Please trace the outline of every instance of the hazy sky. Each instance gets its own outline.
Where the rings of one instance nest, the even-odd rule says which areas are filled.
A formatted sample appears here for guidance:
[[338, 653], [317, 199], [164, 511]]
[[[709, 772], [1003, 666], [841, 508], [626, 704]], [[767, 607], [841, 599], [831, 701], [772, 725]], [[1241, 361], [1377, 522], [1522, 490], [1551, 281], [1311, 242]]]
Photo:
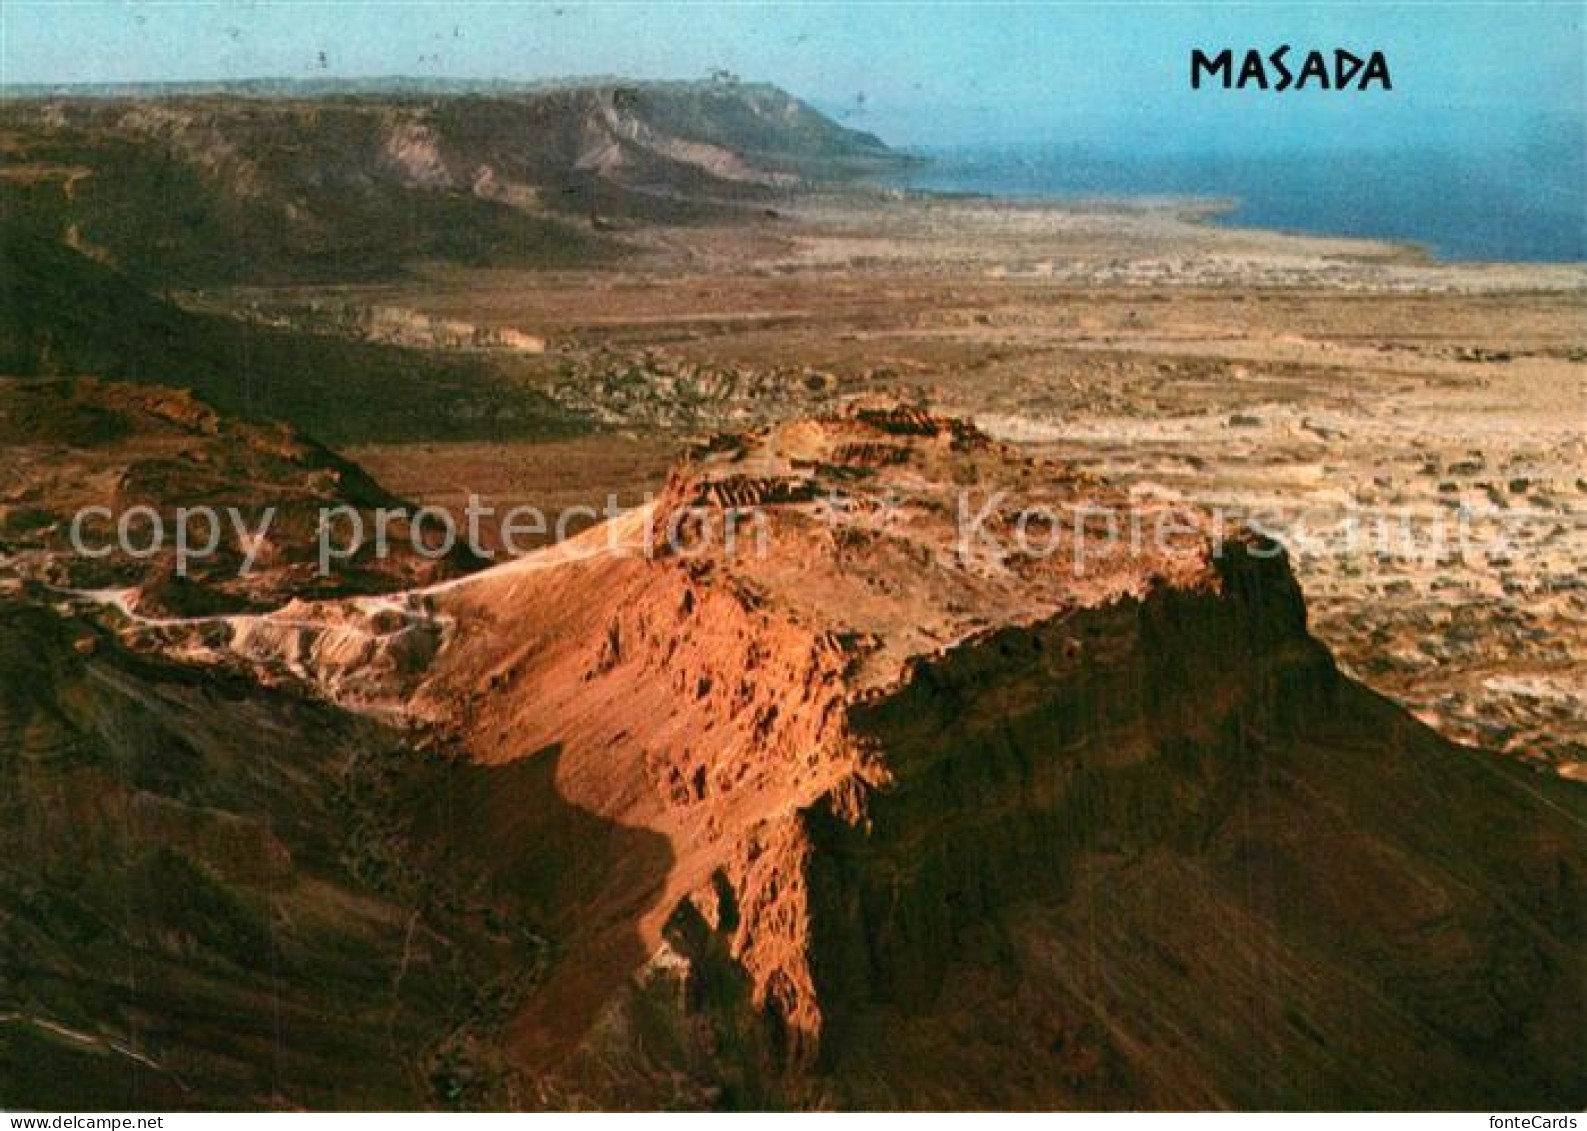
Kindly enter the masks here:
[[[1579, 131], [1587, 92], [1587, 43], [1582, 0], [1557, 3], [1273, 4], [886, 3], [850, 4], [497, 2], [248, 2], [5, 0], [0, 5], [0, 76], [6, 83], [393, 75], [526, 79], [581, 74], [696, 78], [717, 67], [777, 83], [891, 142], [1065, 139], [1172, 145], [1402, 144], [1407, 137], [1474, 138], [1520, 129], [1548, 114]], [[1188, 90], [1190, 48], [1271, 47], [1385, 50], [1396, 86], [1392, 93], [1268, 95]]]

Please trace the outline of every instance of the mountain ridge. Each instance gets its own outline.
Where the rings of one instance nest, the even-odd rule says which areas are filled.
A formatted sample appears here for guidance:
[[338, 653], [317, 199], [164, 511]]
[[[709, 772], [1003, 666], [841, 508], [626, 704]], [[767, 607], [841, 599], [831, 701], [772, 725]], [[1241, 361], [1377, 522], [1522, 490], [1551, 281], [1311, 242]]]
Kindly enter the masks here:
[[[1215, 554], [1205, 514], [1169, 546], [1102, 548], [1080, 574], [1013, 541], [1033, 506], [1121, 507], [1146, 520], [1160, 507], [1056, 461], [1031, 460], [960, 422], [904, 407], [864, 406], [711, 441], [685, 458], [656, 504], [549, 550], [448, 582], [377, 598], [292, 603], [274, 612], [131, 630], [134, 639], [274, 687], [308, 686], [329, 717], [381, 718], [421, 744], [378, 850], [447, 893], [510, 908], [552, 947], [531, 981], [467, 1041], [476, 1081], [487, 1063], [539, 1106], [1091, 1107], [1574, 1106], [1583, 1096], [1567, 1040], [1583, 994], [1581, 792], [1447, 741], [1343, 675], [1307, 627], [1304, 598], [1284, 556], [1255, 536], [1228, 537]], [[768, 528], [764, 552], [641, 553], [643, 525], [695, 510], [708, 522], [757, 506]], [[954, 548], [948, 497], [968, 486], [1018, 496], [989, 519], [990, 542]], [[1049, 534], [1065, 547], [1082, 532], [1066, 522]]]
[[420, 261], [448, 261], [471, 266], [563, 267], [612, 261], [625, 253], [624, 230], [760, 215], [766, 204], [813, 182], [842, 180], [907, 161], [872, 136], [848, 129], [774, 86], [718, 83], [592, 84], [504, 94], [365, 94], [323, 97], [174, 93], [158, 96], [14, 98], [0, 102], [0, 140], [8, 157], [0, 183], [5, 225], [36, 230], [154, 282], [187, 285], [389, 277]]

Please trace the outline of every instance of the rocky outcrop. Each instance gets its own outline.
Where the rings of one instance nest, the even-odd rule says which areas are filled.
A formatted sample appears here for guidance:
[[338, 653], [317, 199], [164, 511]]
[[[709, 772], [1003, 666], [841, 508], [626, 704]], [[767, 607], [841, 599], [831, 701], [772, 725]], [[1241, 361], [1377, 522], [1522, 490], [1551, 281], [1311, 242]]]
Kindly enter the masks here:
[[293, 596], [390, 590], [454, 575], [469, 566], [471, 555], [459, 551], [431, 558], [416, 551], [405, 520], [382, 556], [371, 545], [322, 572], [316, 566], [317, 530], [324, 514], [355, 515], [366, 530], [376, 510], [404, 507], [358, 467], [285, 425], [244, 421], [222, 413], [185, 390], [78, 378], [0, 379], [0, 552], [9, 574], [64, 589], [92, 590], [147, 617], [183, 617], [280, 606]]
[[274, 614], [234, 616], [202, 646], [408, 728], [447, 769], [404, 799], [403, 867], [521, 916], [556, 944], [488, 1028], [444, 1045], [497, 1064], [522, 1102], [540, 1106], [1159, 1107], [1559, 1107], [1583, 1100], [1574, 1052], [1584, 987], [1582, 798], [1573, 786], [1447, 742], [1343, 676], [1308, 630], [1302, 592], [1277, 546], [1058, 464], [1029, 461], [964, 424], [915, 409], [862, 406], [696, 447], [654, 504], [536, 555], [395, 598], [298, 604]]
[[[1574, 1103], [1565, 1034], [1581, 994], [1580, 849], [1569, 797], [1477, 752], [1455, 750], [1343, 677], [1308, 631], [1300, 589], [1276, 546], [1128, 496], [1059, 465], [1030, 463], [959, 423], [916, 411], [864, 408], [701, 447], [654, 507], [607, 541], [597, 527], [580, 552], [524, 560], [430, 592], [452, 632], [406, 702], [485, 765], [547, 764], [556, 797], [610, 826], [643, 829], [668, 844], [667, 869], [638, 874], [606, 847], [486, 814], [481, 838], [518, 837], [515, 853], [578, 861], [586, 879], [539, 905], [572, 954], [522, 1006], [507, 1055], [562, 1091], [610, 1103], [786, 1103], [1108, 1106], [1491, 1103], [1524, 1095]], [[719, 535], [730, 515], [754, 523], [733, 552], [707, 535], [678, 549], [659, 534], [685, 509]], [[1186, 921], [1244, 922], [1248, 939], [1195, 934], [1161, 915], [1172, 904]], [[1059, 957], [1130, 924], [1144, 933], [1056, 971]], [[1122, 527], [1171, 533], [1109, 543], [1095, 528], [1109, 511]], [[1479, 831], [1525, 814], [1533, 833], [1496, 841]], [[1095, 924], [1098, 884], [1111, 884], [1118, 920]], [[1410, 885], [1422, 896], [1385, 902], [1365, 893]], [[1426, 994], [1428, 962], [1456, 990]], [[1225, 998], [1197, 999], [1196, 983], [1227, 985]], [[1272, 1065], [1264, 1078], [1239, 1073], [1248, 1059]], [[1171, 874], [1176, 899], [1150, 895]], [[963, 539], [965, 507], [981, 524]]]

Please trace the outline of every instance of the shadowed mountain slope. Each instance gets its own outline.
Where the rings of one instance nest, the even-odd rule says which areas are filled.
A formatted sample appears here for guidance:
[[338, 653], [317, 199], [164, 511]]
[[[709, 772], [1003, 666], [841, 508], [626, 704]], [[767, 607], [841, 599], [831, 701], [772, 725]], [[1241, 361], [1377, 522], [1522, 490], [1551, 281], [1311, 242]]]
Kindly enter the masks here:
[[[312, 604], [164, 633], [164, 647], [274, 683], [302, 679], [341, 707], [404, 720], [465, 774], [404, 803], [415, 866], [474, 870], [493, 898], [519, 902], [560, 949], [485, 1043], [527, 1104], [619, 1106], [1564, 1107], [1586, 1099], [1576, 1042], [1584, 1000], [1583, 795], [1578, 787], [1446, 741], [1342, 675], [1308, 630], [1300, 591], [1277, 547], [1122, 491], [1058, 463], [1032, 463], [962, 424], [909, 410], [864, 409], [706, 444], [681, 466], [659, 503], [538, 555], [397, 598]], [[1168, 539], [1093, 541], [1078, 570], [1075, 552], [1103, 508]], [[702, 524], [691, 547], [643, 552], [680, 515]], [[759, 507], [735, 554], [703, 532]], [[956, 499], [974, 492], [981, 533], [962, 542]]]
[[803, 179], [843, 176], [898, 161], [875, 137], [845, 129], [774, 87], [735, 84], [618, 84], [555, 88], [506, 96], [393, 94], [309, 99], [211, 96], [29, 99], [0, 104], [0, 147], [5, 155], [3, 211], [147, 279], [186, 285], [386, 277], [418, 259], [473, 265], [555, 267], [599, 261], [621, 250], [610, 227], [720, 215], [790, 188]]
[[20, 376], [75, 376], [84, 374], [186, 387], [225, 412], [249, 418], [284, 421], [326, 442], [347, 444], [363, 440], [446, 439], [557, 436], [580, 431], [581, 423], [538, 391], [513, 383], [472, 358], [253, 325], [219, 315], [191, 313], [155, 296], [126, 275], [36, 231], [0, 223], [0, 374]]

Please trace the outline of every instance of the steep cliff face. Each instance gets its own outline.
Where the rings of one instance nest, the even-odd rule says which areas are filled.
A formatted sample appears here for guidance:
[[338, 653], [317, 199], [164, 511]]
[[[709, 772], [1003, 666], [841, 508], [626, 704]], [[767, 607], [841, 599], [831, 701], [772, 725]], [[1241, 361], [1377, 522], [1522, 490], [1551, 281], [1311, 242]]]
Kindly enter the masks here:
[[489, 1075], [522, 1105], [1089, 1107], [1560, 1107], [1585, 1099], [1576, 1056], [1585, 982], [1583, 798], [1576, 787], [1449, 744], [1342, 676], [1307, 630], [1302, 593], [1277, 547], [1053, 463], [1032, 463], [963, 424], [907, 409], [864, 408], [714, 441], [690, 454], [656, 503], [526, 559], [398, 596], [315, 603], [168, 629], [164, 646], [277, 680], [308, 682], [320, 699], [404, 725], [427, 770], [388, 789], [382, 812], [401, 816], [388, 851], [445, 916], [478, 904], [550, 941], [484, 1026], [460, 1029], [427, 1054], [443, 1082]]
[[141, 276], [199, 284], [281, 278], [358, 277], [396, 270], [416, 258], [549, 267], [599, 259], [620, 247], [593, 218], [616, 219], [618, 227], [723, 214], [809, 179], [831, 179], [899, 160], [871, 135], [845, 129], [777, 89], [746, 84], [618, 83], [527, 90], [425, 95], [399, 92], [335, 99], [151, 93], [117, 98], [41, 98], [9, 101], [0, 111], [0, 129], [14, 174], [0, 177], [8, 224], [25, 225]]
[[[1535, 776], [1447, 744], [1337, 673], [1325, 650], [1306, 633], [1303, 601], [1285, 563], [1234, 550], [1217, 563], [1218, 590], [1191, 594], [1169, 588], [989, 634], [914, 666], [898, 688], [850, 708], [849, 735], [871, 753], [869, 780], [844, 779], [809, 805], [760, 825], [673, 926], [672, 940], [697, 963], [699, 984], [735, 987], [719, 970], [724, 950], [745, 973], [770, 1027], [756, 1055], [782, 1063], [773, 1093], [856, 1106], [1421, 1106], [1502, 1104], [1525, 1094], [1575, 1104], [1582, 1085], [1567, 1050], [1584, 1001], [1581, 799], [1559, 790], [1542, 799]], [[704, 942], [695, 920], [711, 925], [726, 947]]]
[[[901, 759], [940, 751], [871, 800], [862, 830], [817, 808], [806, 814], [817, 992], [828, 1006], [822, 1048], [827, 1077], [840, 1103], [885, 1106], [1494, 1106], [1527, 1095], [1575, 1104], [1582, 1082], [1566, 1051], [1583, 1002], [1580, 800], [1552, 791], [1543, 806], [1532, 776], [1444, 744], [1316, 659], [1279, 664], [1273, 699], [1193, 677], [1185, 703], [1214, 701], [1204, 721], [1175, 727], [1088, 709], [1074, 692], [1050, 697], [1064, 712], [1044, 717], [1040, 695], [999, 721], [946, 723], [912, 694], [880, 725]], [[1116, 670], [1127, 687], [1140, 674], [1173, 675], [1137, 653]], [[1199, 656], [1199, 634], [1157, 644]], [[1282, 690], [1290, 678], [1307, 680], [1297, 701]], [[976, 664], [942, 673], [951, 687]]]
[[1284, 564], [1234, 551], [1216, 564], [1219, 591], [1189, 594], [1164, 587], [1135, 598], [989, 634], [915, 667], [898, 691], [855, 707], [850, 720], [889, 769], [887, 786], [866, 794], [863, 826], [842, 818], [847, 798], [812, 806], [802, 823], [816, 848], [811, 862], [822, 985], [837, 1011], [860, 1001], [929, 1001], [960, 952], [959, 939], [996, 921], [1005, 907], [1022, 899], [1051, 899], [1064, 891], [1077, 856], [1098, 844], [1147, 845], [1195, 835], [1217, 823], [1216, 793], [1200, 775], [1232, 773], [1262, 735], [1286, 738], [1332, 704], [1338, 676], [1324, 650], [1306, 635], [1299, 591]]
[[[785, 1103], [1110, 1106], [1399, 1104], [1577, 1102], [1567, 1033], [1582, 1004], [1581, 798], [1479, 754], [1450, 747], [1341, 676], [1307, 629], [1301, 592], [1277, 547], [1175, 513], [1166, 539], [1098, 539], [1098, 510], [1149, 531], [1166, 512], [1056, 465], [1033, 465], [958, 424], [904, 411], [865, 410], [709, 445], [681, 470], [656, 508], [554, 560], [528, 559], [432, 593], [452, 633], [411, 703], [484, 763], [546, 760], [555, 796], [611, 827], [643, 828], [668, 844], [667, 866], [638, 873], [602, 845], [568, 841], [512, 815], [479, 836], [542, 859], [578, 859], [585, 880], [548, 898], [543, 911], [581, 957], [554, 970], [517, 1016], [508, 1055], [566, 1092], [610, 1103]], [[736, 549], [633, 551], [692, 504], [706, 526], [758, 506]], [[964, 540], [959, 491], [971, 490], [980, 533]], [[1014, 536], [1040, 513], [1047, 554]]]

